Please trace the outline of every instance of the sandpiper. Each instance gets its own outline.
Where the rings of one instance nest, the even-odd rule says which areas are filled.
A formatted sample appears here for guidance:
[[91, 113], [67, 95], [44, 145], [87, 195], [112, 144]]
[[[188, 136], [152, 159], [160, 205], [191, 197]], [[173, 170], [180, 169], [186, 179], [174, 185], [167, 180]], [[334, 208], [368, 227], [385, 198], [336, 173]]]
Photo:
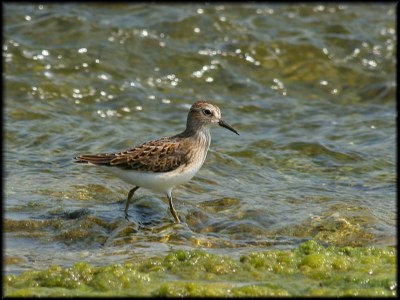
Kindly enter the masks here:
[[169, 201], [170, 211], [177, 224], [181, 222], [174, 208], [172, 201], [172, 189], [176, 186], [187, 182], [199, 171], [205, 160], [211, 140], [210, 129], [213, 125], [218, 125], [226, 128], [239, 135], [235, 129], [221, 119], [221, 113], [218, 106], [205, 102], [198, 101], [194, 103], [190, 108], [187, 119], [186, 128], [182, 133], [172, 136], [150, 141], [121, 152], [100, 154], [86, 154], [75, 157], [75, 162], [105, 166], [110, 171], [123, 180], [135, 186], [129, 191], [125, 207], [125, 218], [128, 219], [128, 210], [131, 199], [136, 191], [139, 187], [166, 194]]

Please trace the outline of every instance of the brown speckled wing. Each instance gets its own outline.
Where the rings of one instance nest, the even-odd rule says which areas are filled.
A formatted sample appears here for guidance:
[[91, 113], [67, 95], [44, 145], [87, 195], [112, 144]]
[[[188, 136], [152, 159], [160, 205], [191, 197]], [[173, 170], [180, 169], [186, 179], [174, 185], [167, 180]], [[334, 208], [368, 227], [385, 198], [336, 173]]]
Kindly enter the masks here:
[[109, 154], [87, 155], [82, 155], [76, 158], [77, 162], [84, 162], [103, 165], [135, 170], [157, 172], [166, 172], [174, 170], [182, 164], [186, 163], [188, 158], [180, 142], [175, 139], [167, 138], [162, 138], [157, 140], [151, 141], [122, 152]]

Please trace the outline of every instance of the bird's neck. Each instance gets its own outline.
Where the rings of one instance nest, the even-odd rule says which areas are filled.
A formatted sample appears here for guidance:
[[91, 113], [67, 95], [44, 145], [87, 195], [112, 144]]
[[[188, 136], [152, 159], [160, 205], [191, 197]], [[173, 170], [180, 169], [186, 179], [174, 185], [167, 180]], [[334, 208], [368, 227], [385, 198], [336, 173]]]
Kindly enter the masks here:
[[194, 128], [194, 127], [187, 126], [185, 130], [181, 133], [175, 136], [176, 137], [183, 138], [187, 138], [195, 140], [200, 144], [204, 144], [203, 145], [207, 150], [211, 142], [211, 139], [210, 128], [206, 126], [198, 127]]

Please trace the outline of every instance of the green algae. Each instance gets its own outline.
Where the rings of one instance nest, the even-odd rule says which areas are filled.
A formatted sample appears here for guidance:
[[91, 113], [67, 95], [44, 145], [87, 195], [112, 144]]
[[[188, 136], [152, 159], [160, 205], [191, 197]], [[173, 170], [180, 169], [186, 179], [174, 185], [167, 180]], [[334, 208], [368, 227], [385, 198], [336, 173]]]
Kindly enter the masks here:
[[235, 259], [228, 256], [211, 254], [202, 250], [174, 251], [162, 258], [155, 258], [133, 263], [127, 263], [96, 267], [84, 262], [77, 263], [68, 268], [53, 266], [45, 270], [24, 272], [20, 275], [5, 275], [4, 280], [5, 296], [169, 296], [339, 296], [397, 296], [396, 268], [397, 264], [396, 251], [395, 247], [325, 247], [315, 241], [311, 240], [292, 250], [272, 250], [247, 254]]

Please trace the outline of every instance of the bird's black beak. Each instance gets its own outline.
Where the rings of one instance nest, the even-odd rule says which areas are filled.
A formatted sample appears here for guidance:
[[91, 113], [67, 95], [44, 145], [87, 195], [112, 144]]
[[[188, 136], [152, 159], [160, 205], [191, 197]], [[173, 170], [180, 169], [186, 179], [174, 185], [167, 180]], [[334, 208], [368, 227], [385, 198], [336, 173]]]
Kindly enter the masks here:
[[235, 133], [238, 135], [240, 134], [232, 127], [221, 119], [220, 119], [218, 123], [219, 125], [220, 126], [226, 128]]

